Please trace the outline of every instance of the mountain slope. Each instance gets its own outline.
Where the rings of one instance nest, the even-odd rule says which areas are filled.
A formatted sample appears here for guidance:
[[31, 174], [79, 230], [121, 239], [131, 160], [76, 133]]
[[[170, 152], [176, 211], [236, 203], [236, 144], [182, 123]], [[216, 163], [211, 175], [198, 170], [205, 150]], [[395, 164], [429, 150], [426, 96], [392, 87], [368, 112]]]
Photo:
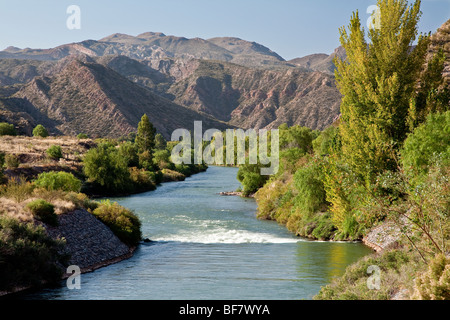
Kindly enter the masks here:
[[450, 18], [431, 36], [431, 42], [429, 52], [431, 54], [437, 53], [440, 48], [442, 48], [446, 56], [445, 64], [443, 73], [449, 87], [450, 89]]
[[310, 55], [300, 58], [296, 58], [289, 61], [288, 62], [297, 66], [305, 68], [311, 71], [316, 71], [323, 72], [329, 74], [334, 75], [335, 66], [333, 61], [336, 56], [341, 59], [345, 59], [346, 55], [344, 47], [340, 47], [336, 48], [334, 52], [330, 55], [322, 54], [314, 54]]
[[[194, 120], [200, 120], [204, 122], [204, 127], [211, 127], [224, 130], [225, 124], [171, 102], [128, 80], [112, 70], [100, 64], [73, 60], [64, 67], [62, 71], [51, 77], [36, 77], [12, 97], [21, 103], [31, 105], [34, 109], [42, 114], [41, 121], [54, 131], [72, 135], [83, 132], [93, 136], [118, 137], [135, 131], [142, 115], [146, 113], [157, 130], [169, 139], [174, 129], [181, 128], [192, 129]], [[38, 116], [29, 111], [32, 117], [36, 118]]]
[[330, 124], [335, 116], [339, 114], [340, 95], [334, 83], [334, 77], [317, 72], [305, 72], [297, 70], [257, 70], [228, 63], [205, 61], [199, 61], [198, 67], [186, 78], [173, 84], [167, 92], [176, 97], [174, 101], [190, 108], [210, 114], [219, 119], [243, 128], [273, 128], [283, 123], [304, 125], [316, 129], [322, 129]]

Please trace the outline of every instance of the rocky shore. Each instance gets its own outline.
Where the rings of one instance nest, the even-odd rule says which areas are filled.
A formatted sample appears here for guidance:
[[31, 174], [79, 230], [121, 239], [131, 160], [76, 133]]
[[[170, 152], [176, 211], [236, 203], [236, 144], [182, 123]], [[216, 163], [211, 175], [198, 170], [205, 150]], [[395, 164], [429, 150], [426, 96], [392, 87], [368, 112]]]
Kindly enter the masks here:
[[[55, 239], [65, 239], [65, 245], [62, 254], [68, 254], [70, 257], [68, 261], [68, 265], [74, 265], [80, 268], [81, 273], [91, 272], [102, 267], [116, 263], [129, 258], [133, 255], [136, 247], [130, 247], [125, 244], [103, 223], [85, 209], [80, 209], [67, 213], [58, 216], [59, 223], [57, 227], [52, 227], [42, 223], [49, 236]], [[0, 297], [22, 292], [31, 289], [30, 287], [17, 287], [10, 291], [0, 291]], [[73, 274], [67, 272], [66, 267], [59, 265], [63, 272], [62, 279], [66, 279]]]
[[[86, 210], [81, 209], [59, 216], [59, 225], [56, 227], [45, 226], [49, 235], [53, 238], [64, 238], [66, 242], [64, 251], [70, 255], [69, 265], [75, 265], [79, 267], [82, 273], [89, 272], [99, 268], [131, 257], [135, 248], [131, 248], [126, 245], [105, 225]], [[71, 275], [65, 274], [64, 278]]]

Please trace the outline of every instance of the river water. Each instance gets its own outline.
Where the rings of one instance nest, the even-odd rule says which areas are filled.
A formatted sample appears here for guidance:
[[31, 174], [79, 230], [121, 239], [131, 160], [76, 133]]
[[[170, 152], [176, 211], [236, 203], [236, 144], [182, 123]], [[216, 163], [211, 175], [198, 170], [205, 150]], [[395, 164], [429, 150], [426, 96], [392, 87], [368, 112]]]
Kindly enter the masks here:
[[181, 182], [164, 183], [155, 191], [127, 197], [110, 199], [134, 211], [141, 218], [143, 236], [156, 242], [141, 244], [131, 259], [81, 275], [81, 289], [68, 290], [65, 280], [58, 288], [46, 289], [24, 297], [31, 299], [144, 299], [167, 300], [172, 299], [188, 300], [249, 299], [291, 300], [296, 299], [310, 299], [334, 277], [342, 274], [345, 267], [371, 251], [360, 243], [318, 242], [304, 240], [295, 236], [275, 222], [258, 220], [255, 216], [256, 204], [254, 200], [233, 196], [220, 196], [219, 192], [236, 190], [240, 185], [236, 178], [237, 168], [211, 167], [205, 172], [197, 174]]

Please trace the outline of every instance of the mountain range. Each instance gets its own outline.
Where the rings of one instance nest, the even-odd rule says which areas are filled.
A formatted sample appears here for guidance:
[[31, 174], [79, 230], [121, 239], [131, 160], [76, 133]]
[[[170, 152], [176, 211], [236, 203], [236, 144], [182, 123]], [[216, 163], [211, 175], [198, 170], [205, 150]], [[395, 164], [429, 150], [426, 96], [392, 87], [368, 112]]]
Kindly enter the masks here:
[[0, 121], [12, 122], [21, 133], [30, 134], [33, 127], [40, 122], [54, 134], [76, 134], [82, 132], [93, 136], [119, 137], [135, 131], [142, 114], [146, 113], [158, 131], [168, 138], [173, 130], [180, 128], [192, 129], [194, 120], [202, 120], [204, 129], [215, 128], [222, 130], [226, 128], [275, 128], [284, 123], [291, 125], [297, 124], [320, 130], [331, 124], [338, 114], [341, 97], [334, 80], [334, 56], [345, 58], [345, 51], [340, 47], [330, 54], [315, 54], [287, 61], [275, 52], [260, 44], [236, 38], [226, 37], [208, 39], [168, 36], [162, 33], [148, 32], [137, 36], [114, 34], [99, 40], [88, 40], [47, 49], [37, 49], [9, 47], [0, 52]]

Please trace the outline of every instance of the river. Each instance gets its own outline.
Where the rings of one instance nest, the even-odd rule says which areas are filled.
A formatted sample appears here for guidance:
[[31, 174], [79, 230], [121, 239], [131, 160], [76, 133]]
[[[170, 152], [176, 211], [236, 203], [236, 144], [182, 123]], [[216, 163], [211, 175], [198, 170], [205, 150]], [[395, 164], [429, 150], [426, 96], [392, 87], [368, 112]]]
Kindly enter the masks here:
[[237, 168], [211, 167], [207, 171], [188, 178], [184, 181], [164, 183], [154, 191], [122, 198], [111, 198], [133, 211], [141, 218], [143, 236], [156, 242], [141, 244], [131, 259], [81, 275], [81, 289], [69, 290], [62, 281], [61, 287], [42, 290], [36, 293], [26, 295], [25, 299], [62, 299], [66, 300], [109, 299], [204, 300], [233, 299], [250, 300], [263, 299], [278, 300], [310, 299], [335, 276], [341, 275], [345, 267], [372, 251], [360, 243], [321, 242], [309, 241], [296, 237], [276, 222], [259, 220], [255, 218], [256, 206], [255, 200], [232, 196], [220, 196], [219, 192], [236, 190], [240, 185], [236, 178]]

